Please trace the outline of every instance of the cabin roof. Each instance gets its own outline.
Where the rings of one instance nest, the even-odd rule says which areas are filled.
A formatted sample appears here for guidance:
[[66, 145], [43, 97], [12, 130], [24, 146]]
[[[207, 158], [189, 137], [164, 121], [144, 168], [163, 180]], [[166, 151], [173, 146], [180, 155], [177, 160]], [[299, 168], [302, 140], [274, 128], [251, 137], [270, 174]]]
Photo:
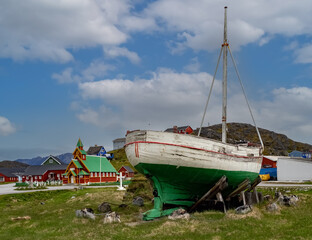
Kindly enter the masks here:
[[88, 155], [96, 155], [100, 152], [103, 147], [104, 146], [93, 146], [89, 147], [89, 148], [87, 152]]
[[132, 168], [128, 166], [122, 166], [119, 170], [122, 168], [125, 168], [129, 173], [133, 173], [134, 172]]
[[67, 165], [64, 164], [60, 165], [54, 165], [50, 164], [52, 165], [36, 165], [28, 166], [25, 170], [25, 172], [21, 175], [26, 175], [24, 176], [31, 175], [42, 175], [46, 172], [50, 170], [66, 170], [67, 166]]

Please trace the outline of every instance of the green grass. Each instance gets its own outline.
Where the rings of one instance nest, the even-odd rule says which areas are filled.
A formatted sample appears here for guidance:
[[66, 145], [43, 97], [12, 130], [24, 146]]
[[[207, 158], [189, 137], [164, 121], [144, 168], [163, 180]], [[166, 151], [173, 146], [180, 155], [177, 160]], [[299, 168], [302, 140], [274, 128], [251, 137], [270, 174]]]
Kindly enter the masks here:
[[[227, 214], [215, 211], [208, 211], [192, 214], [189, 221], [184, 220], [172, 221], [165, 218], [149, 222], [140, 222], [140, 214], [152, 207], [152, 203], [147, 199], [151, 196], [146, 196], [145, 200], [146, 204], [143, 208], [131, 205], [132, 197], [136, 195], [137, 188], [144, 182], [138, 179], [129, 185], [131, 191], [126, 192], [118, 191], [114, 188], [106, 188], [96, 189], [92, 188], [75, 191], [71, 190], [62, 190], [6, 195], [0, 195], [0, 209], [1, 213], [0, 224], [0, 240], [13, 239], [119, 239], [211, 239], [217, 240], [229, 239], [312, 239], [311, 232], [312, 190], [289, 189], [282, 189], [289, 194], [297, 194], [300, 198], [299, 204], [294, 207], [282, 207], [278, 213], [268, 213], [265, 209], [265, 203], [253, 208], [253, 212], [246, 215], [236, 215], [233, 210], [229, 210]], [[90, 207], [97, 211], [97, 206], [105, 201], [111, 203], [112, 209], [120, 214], [122, 223], [103, 225], [103, 216], [97, 216], [95, 221], [75, 217], [75, 210]], [[11, 217], [30, 216], [31, 220], [12, 221]], [[274, 194], [275, 189], [269, 188], [258, 189], [265, 194]], [[121, 203], [127, 204], [128, 208], [118, 208]]]

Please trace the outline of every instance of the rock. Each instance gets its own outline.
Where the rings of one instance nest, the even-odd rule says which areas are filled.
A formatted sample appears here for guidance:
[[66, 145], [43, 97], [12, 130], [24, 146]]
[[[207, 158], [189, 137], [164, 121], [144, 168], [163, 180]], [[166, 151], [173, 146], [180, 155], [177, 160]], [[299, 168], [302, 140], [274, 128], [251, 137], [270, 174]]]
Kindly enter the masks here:
[[73, 199], [77, 197], [73, 196], [70, 198]]
[[294, 195], [290, 196], [282, 195], [280, 195], [278, 199], [278, 203], [282, 205], [289, 206], [295, 206], [299, 200], [298, 196]]
[[98, 206], [98, 211], [104, 213], [111, 212], [111, 207], [109, 203], [105, 202], [104, 202]]
[[187, 221], [190, 217], [190, 214], [188, 213], [187, 212], [185, 209], [181, 208], [178, 209], [173, 212], [173, 213], [168, 216], [168, 219], [173, 220], [182, 219], [186, 219]]
[[104, 224], [108, 223], [121, 222], [119, 214], [115, 212], [110, 212], [112, 213], [107, 213], [104, 218], [103, 223], [104, 221]]
[[299, 200], [299, 197], [295, 195], [292, 195], [290, 198], [290, 204], [291, 206], [295, 206]]
[[140, 207], [144, 206], [144, 202], [143, 198], [142, 198], [138, 196], [139, 197], [134, 198], [132, 202], [133, 205], [140, 206]]
[[23, 217], [19, 216], [14, 218], [13, 216], [11, 219], [12, 221], [21, 220], [29, 220], [32, 218], [29, 216], [21, 216]]
[[268, 201], [272, 200], [272, 196], [270, 195], [266, 195], [263, 197], [265, 201]]
[[82, 210], [89, 212], [90, 213], [94, 213], [94, 210], [91, 208], [86, 208]]
[[119, 208], [127, 208], [129, 206], [126, 204], [121, 204], [120, 203]]
[[46, 204], [44, 202], [40, 202], [41, 206], [42, 205]]
[[277, 204], [276, 203], [272, 203], [266, 206], [266, 210], [270, 212], [274, 212], [278, 210], [279, 208]]
[[80, 218], [80, 217], [84, 218], [88, 218], [94, 220], [95, 220], [95, 216], [94, 214], [90, 212], [85, 209], [81, 209], [83, 210], [76, 210], [76, 217]]
[[249, 205], [243, 205], [235, 209], [235, 213], [238, 214], [246, 214], [252, 211], [252, 207]]

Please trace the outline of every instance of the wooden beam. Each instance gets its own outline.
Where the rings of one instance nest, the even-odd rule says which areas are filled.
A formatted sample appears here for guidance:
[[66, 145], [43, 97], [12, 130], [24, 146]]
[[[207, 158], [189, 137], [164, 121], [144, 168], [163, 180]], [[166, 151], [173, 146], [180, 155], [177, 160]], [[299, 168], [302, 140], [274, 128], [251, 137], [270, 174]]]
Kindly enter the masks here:
[[227, 179], [227, 177], [226, 176], [222, 176], [218, 182], [205, 194], [190, 208], [189, 212], [193, 212], [204, 200], [207, 200], [215, 196], [216, 194], [220, 192], [228, 186]]

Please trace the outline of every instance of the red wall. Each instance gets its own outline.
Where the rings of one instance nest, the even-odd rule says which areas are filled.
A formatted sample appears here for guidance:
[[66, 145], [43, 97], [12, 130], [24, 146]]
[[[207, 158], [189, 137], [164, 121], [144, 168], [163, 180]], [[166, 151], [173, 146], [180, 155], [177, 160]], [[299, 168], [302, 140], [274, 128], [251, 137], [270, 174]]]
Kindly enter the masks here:
[[132, 173], [130, 173], [123, 167], [118, 171], [119, 173], [122, 172], [122, 175], [128, 177], [133, 177], [134, 175], [133, 171]]
[[18, 182], [18, 177], [8, 177], [4, 175], [1, 173], [0, 172], [0, 177], [4, 177], [4, 181], [1, 182]]
[[276, 168], [277, 167], [276, 164], [278, 162], [274, 161], [273, 161], [265, 157], [263, 157], [262, 166], [263, 169], [264, 165], [271, 165], [272, 168]]

